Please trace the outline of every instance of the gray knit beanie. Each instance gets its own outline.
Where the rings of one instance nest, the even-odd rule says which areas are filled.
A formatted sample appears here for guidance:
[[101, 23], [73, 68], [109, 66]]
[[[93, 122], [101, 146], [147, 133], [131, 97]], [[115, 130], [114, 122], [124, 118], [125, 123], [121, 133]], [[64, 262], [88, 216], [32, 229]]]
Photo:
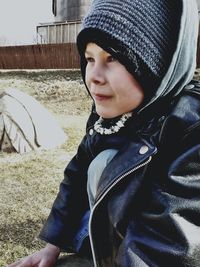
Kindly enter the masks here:
[[106, 51], [110, 53], [115, 57], [126, 67], [129, 72], [133, 74], [143, 87], [146, 93], [152, 94], [160, 83], [168, 68], [177, 44], [179, 27], [180, 27], [180, 20], [182, 9], [182, 2], [179, 0], [93, 0], [89, 11], [82, 23], [82, 29], [77, 38], [77, 44], [81, 59], [83, 78], [85, 75], [85, 69], [86, 63], [84, 60], [84, 52], [88, 42], [94, 42], [100, 46]]

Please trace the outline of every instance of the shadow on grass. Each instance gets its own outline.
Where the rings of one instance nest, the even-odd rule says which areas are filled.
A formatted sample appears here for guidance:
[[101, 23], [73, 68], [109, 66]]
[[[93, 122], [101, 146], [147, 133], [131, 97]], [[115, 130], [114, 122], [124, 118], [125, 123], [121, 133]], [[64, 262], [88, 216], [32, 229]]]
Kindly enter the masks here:
[[[35, 220], [37, 221], [31, 220], [30, 219], [24, 222], [18, 222], [4, 225], [0, 225], [0, 243], [10, 243], [10, 248], [16, 246], [24, 247], [26, 252], [29, 251], [35, 250], [35, 251], [43, 247], [45, 243], [45, 242], [36, 239], [43, 224], [44, 223], [39, 220]], [[53, 267], [92, 267], [94, 266], [91, 259], [79, 257], [78, 255], [72, 254], [67, 254], [63, 256], [62, 256], [58, 259], [56, 265]], [[19, 258], [26, 256], [22, 254], [23, 255], [18, 255]], [[13, 261], [16, 260], [16, 256], [11, 255], [13, 256]], [[9, 263], [11, 262], [11, 259], [8, 259]], [[40, 243], [40, 245], [38, 248], [38, 243]], [[23, 250], [22, 253], [24, 253]]]
[[69, 255], [62, 257], [59, 259], [58, 260], [55, 266], [53, 267], [92, 267], [94, 266], [91, 259], [83, 258], [80, 257], [76, 255], [72, 254], [73, 255]]
[[0, 225], [0, 241], [3, 243], [10, 243], [13, 245], [20, 245], [26, 247], [27, 249], [31, 249], [38, 240], [37, 237], [43, 224], [43, 222], [39, 220], [31, 220], [29, 219], [24, 222], [17, 222], [9, 224], [7, 222], [6, 226], [5, 224]]

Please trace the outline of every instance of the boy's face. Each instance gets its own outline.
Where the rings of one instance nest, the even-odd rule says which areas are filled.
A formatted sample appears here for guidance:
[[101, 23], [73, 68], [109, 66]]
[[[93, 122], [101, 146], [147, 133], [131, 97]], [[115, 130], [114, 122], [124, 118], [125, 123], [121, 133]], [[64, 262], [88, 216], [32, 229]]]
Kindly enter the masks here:
[[138, 82], [134, 78], [126, 69], [123, 65], [100, 47], [93, 43], [89, 43], [86, 48], [85, 57], [87, 61], [86, 72], [86, 84], [95, 103], [97, 114], [104, 118], [113, 118], [133, 110], [139, 106], [142, 102], [144, 98], [144, 93], [142, 88]]

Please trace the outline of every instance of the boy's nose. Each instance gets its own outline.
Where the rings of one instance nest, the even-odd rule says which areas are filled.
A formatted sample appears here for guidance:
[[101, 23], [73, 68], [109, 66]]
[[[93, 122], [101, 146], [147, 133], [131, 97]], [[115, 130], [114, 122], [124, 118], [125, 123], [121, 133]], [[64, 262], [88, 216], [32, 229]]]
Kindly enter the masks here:
[[90, 78], [91, 82], [92, 82], [96, 84], [104, 84], [106, 82], [105, 75], [103, 68], [100, 66], [99, 66], [96, 64], [93, 68], [90, 74]]

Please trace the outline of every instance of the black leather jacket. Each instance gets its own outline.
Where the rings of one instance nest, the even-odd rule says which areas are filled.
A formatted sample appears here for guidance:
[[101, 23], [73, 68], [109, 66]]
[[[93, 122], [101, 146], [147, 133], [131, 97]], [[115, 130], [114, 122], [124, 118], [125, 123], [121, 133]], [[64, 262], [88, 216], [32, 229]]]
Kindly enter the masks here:
[[[89, 219], [89, 230], [91, 245], [95, 266], [102, 267], [120, 266], [127, 267], [133, 266], [140, 267], [149, 266], [153, 267], [178, 266], [200, 266], [200, 121], [200, 83], [193, 81], [194, 88], [189, 90], [184, 89], [167, 114], [160, 114], [148, 122], [145, 127], [136, 129], [131, 126], [126, 130], [122, 130], [120, 134], [108, 137], [103, 137], [98, 134], [92, 134], [90, 130], [93, 123], [92, 115], [88, 123], [87, 133], [79, 147], [77, 154], [71, 161], [65, 170], [65, 177], [60, 186], [60, 190], [52, 208], [50, 215], [40, 235], [41, 238], [66, 250], [79, 250], [82, 242], [88, 234], [88, 217]], [[87, 170], [90, 163], [99, 152], [110, 147], [119, 149], [118, 153], [105, 169], [100, 180], [95, 205], [90, 215], [86, 189], [87, 175]]]

